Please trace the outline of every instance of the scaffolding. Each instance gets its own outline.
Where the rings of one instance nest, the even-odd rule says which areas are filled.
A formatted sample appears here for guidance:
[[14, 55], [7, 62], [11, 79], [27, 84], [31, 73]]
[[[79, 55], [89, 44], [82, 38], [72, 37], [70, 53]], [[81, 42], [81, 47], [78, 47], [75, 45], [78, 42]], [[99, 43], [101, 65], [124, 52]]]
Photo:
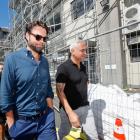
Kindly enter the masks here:
[[[3, 64], [5, 54], [8, 52], [10, 52], [9, 43], [9, 39], [6, 38], [8, 38], [9, 30], [8, 28], [0, 28], [0, 62], [2, 62]], [[5, 41], [6, 40], [8, 41]]]
[[[140, 126], [138, 121], [136, 125], [136, 123], [140, 110], [134, 106], [138, 104], [136, 101], [139, 94], [131, 98], [125, 95], [115, 96], [114, 93], [109, 95], [107, 89], [112, 85], [112, 90], [115, 89], [120, 93], [120, 89], [116, 88], [116, 85], [124, 90], [128, 92], [140, 92], [140, 15], [140, 1], [138, 0], [100, 0], [30, 0], [10, 0], [9, 2], [11, 22], [12, 24], [11, 31], [8, 38], [11, 50], [14, 51], [25, 46], [24, 33], [25, 24], [34, 20], [41, 20], [47, 23], [49, 30], [48, 40], [44, 52], [46, 54], [49, 64], [52, 84], [55, 84], [55, 76], [57, 67], [69, 57], [69, 45], [78, 38], [80, 38], [86, 41], [88, 46], [88, 55], [84, 62], [86, 66], [89, 79], [89, 83], [96, 84], [96, 87], [100, 84], [107, 87], [102, 87], [104, 93], [102, 95], [97, 92], [94, 96], [94, 99], [100, 99], [99, 104], [95, 104], [93, 108], [96, 108], [98, 121], [101, 119], [101, 110], [105, 105], [102, 98], [108, 99], [108, 112], [103, 113], [105, 117], [103, 122], [106, 127], [105, 132], [102, 134], [112, 133], [113, 126], [111, 122], [113, 118], [117, 117], [118, 111], [116, 112], [113, 110], [110, 114], [110, 106], [122, 109], [121, 116], [124, 116], [125, 124], [132, 124], [131, 126], [127, 127], [128, 135], [133, 131], [134, 132], [131, 136], [133, 140], [137, 140]], [[126, 99], [126, 103], [121, 104], [123, 101], [122, 99]], [[111, 101], [117, 101], [116, 106]], [[131, 110], [133, 112], [137, 112], [136, 114], [128, 112]], [[111, 140], [114, 138], [108, 138], [104, 140]], [[97, 127], [102, 122], [96, 121], [98, 122]], [[100, 132], [102, 128], [100, 126], [98, 132]], [[99, 89], [95, 87], [94, 92]], [[121, 103], [118, 102], [120, 97], [121, 99]], [[125, 110], [130, 110], [124, 114]], [[132, 116], [128, 119], [128, 114]], [[132, 106], [129, 105], [130, 102]]]
[[[139, 50], [139, 40], [134, 48], [137, 52], [136, 57], [132, 53], [136, 53], [129, 48], [127, 42], [131, 42], [133, 33], [125, 34], [128, 25], [125, 26], [125, 20], [124, 13], [126, 8], [124, 2], [126, 5], [130, 5], [129, 1], [122, 0], [120, 1], [116, 0], [108, 1], [105, 4], [104, 1], [84, 0], [73, 1], [69, 0], [23, 0], [19, 1], [15, 0], [10, 0], [10, 6], [11, 10], [10, 15], [12, 23], [11, 40], [10, 44], [14, 51], [23, 46], [24, 42], [24, 30], [25, 24], [31, 21], [36, 20], [41, 20], [47, 23], [50, 30], [49, 35], [49, 39], [45, 48], [45, 52], [50, 63], [50, 73], [53, 80], [56, 72], [57, 66], [68, 58], [69, 50], [69, 46], [76, 38], [81, 38], [87, 42], [88, 46], [88, 57], [85, 61], [90, 83], [101, 83], [105, 85], [111, 84], [115, 84], [123, 88], [139, 88], [140, 83], [139, 58], [140, 57]], [[139, 39], [139, 28], [135, 33], [138, 41]], [[139, 6], [139, 1], [135, 1], [131, 4], [138, 4]], [[138, 70], [134, 72], [135, 67]]]

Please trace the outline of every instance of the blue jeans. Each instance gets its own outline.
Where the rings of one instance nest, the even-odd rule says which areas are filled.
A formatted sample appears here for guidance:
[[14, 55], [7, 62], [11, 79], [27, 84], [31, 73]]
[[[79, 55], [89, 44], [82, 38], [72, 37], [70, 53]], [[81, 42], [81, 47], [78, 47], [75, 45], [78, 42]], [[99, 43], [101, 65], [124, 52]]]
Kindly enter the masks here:
[[10, 127], [9, 131], [10, 137], [11, 135], [12, 140], [43, 140], [57, 140], [55, 124], [55, 120], [54, 113], [53, 109], [48, 108], [47, 113], [46, 113], [37, 120], [31, 121], [33, 120], [28, 120], [20, 119], [16, 120], [14, 124]]

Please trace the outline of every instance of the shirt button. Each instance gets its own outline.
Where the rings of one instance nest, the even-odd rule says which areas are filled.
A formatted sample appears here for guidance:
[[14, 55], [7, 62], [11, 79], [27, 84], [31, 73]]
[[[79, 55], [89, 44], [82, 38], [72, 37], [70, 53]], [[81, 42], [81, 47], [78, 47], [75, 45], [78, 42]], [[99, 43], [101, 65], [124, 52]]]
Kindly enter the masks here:
[[37, 85], [40, 85], [38, 82]]
[[37, 92], [37, 97], [39, 95]]

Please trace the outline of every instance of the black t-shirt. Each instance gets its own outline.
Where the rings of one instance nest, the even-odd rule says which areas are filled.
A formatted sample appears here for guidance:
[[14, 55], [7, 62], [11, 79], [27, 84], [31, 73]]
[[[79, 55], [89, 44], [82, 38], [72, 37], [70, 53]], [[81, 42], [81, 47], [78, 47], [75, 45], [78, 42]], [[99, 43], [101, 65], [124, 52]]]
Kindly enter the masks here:
[[[69, 60], [68, 60], [59, 66], [56, 75], [56, 83], [65, 83], [65, 85], [64, 92], [67, 99], [72, 109], [76, 109], [81, 106], [84, 106], [89, 104], [87, 98], [87, 87], [88, 77], [86, 73], [86, 68], [81, 62], [80, 66], [80, 69], [78, 69], [77, 65], [72, 62], [70, 58]], [[60, 107], [62, 106], [60, 103]]]

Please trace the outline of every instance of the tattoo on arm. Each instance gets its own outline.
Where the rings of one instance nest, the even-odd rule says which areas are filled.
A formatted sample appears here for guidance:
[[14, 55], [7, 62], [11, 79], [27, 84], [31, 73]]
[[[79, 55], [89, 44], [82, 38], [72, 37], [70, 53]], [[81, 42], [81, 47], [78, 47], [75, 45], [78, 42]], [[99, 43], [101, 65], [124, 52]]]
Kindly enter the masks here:
[[58, 94], [62, 92], [64, 92], [65, 84], [66, 83], [56, 83], [56, 87], [57, 91]]

